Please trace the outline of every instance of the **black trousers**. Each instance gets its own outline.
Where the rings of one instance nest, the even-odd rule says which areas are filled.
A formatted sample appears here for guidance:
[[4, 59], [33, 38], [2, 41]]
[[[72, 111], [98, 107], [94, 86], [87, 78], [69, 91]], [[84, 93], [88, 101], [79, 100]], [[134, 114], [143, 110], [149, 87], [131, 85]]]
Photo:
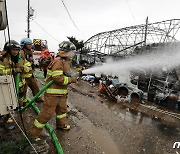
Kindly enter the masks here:
[[47, 74], [47, 70], [44, 70], [44, 76], [46, 79]]

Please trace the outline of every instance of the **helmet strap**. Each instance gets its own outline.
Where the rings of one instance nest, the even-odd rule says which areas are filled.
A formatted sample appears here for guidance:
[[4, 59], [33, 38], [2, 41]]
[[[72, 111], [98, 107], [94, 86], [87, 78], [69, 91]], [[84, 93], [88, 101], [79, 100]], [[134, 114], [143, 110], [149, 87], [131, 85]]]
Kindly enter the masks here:
[[26, 43], [23, 48], [24, 50], [25, 48], [25, 52], [31, 52], [31, 48], [30, 51], [28, 48], [27, 50]]

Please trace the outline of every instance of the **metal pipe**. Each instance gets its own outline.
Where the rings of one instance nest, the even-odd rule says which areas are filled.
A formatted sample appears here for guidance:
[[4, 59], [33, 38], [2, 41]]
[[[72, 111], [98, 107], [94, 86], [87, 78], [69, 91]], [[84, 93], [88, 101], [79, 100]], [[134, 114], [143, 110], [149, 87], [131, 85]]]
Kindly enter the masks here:
[[29, 101], [27, 105], [23, 108], [18, 110], [19, 111], [23, 111], [27, 108], [31, 106], [34, 101], [36, 101], [36, 100], [46, 89], [50, 87], [51, 84], [52, 86], [53, 80], [52, 80], [44, 86], [31, 100], [29, 98]]
[[129, 91], [127, 87], [126, 86], [122, 86], [118, 88], [118, 95], [124, 98], [128, 96]]
[[139, 104], [142, 106], [155, 111], [168, 115], [176, 118], [180, 120], [179, 114], [175, 114], [171, 112], [166, 111], [155, 108], [157, 107], [145, 105], [143, 104]]
[[143, 96], [143, 92], [141, 91], [135, 91], [131, 93], [130, 97], [130, 101], [131, 103], [136, 102], [140, 102], [142, 100]]
[[[55, 133], [54, 132], [53, 128], [51, 127], [49, 123], [46, 123], [45, 128], [47, 129], [51, 136], [54, 144], [56, 148], [57, 152], [57, 154], [64, 154], [63, 150], [57, 137]], [[37, 114], [40, 114], [40, 111], [38, 107], [33, 103], [31, 105], [34, 110], [35, 110]], [[32, 100], [31, 101], [28, 97], [28, 101], [31, 102]]]

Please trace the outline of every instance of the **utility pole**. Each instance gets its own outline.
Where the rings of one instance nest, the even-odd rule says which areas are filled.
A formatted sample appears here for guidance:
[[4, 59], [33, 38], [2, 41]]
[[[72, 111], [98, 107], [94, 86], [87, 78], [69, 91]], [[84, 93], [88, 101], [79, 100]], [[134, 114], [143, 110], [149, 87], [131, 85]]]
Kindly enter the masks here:
[[27, 36], [29, 39], [30, 35], [30, 0], [28, 0], [28, 10], [27, 23]]
[[146, 21], [145, 31], [144, 42], [144, 46], [146, 46], [147, 34], [148, 22], [148, 18], [147, 16]]

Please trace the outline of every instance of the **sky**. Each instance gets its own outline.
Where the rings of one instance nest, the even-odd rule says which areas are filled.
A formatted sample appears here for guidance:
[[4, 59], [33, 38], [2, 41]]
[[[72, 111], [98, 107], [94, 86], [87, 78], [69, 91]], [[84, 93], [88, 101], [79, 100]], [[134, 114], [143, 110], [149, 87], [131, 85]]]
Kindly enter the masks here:
[[[61, 0], [30, 0], [31, 7], [35, 10], [33, 19], [31, 19], [30, 26], [31, 31], [30, 36], [31, 39], [40, 39], [47, 40], [49, 49], [56, 52], [58, 48], [58, 44], [63, 41], [67, 40], [67, 36], [74, 36], [79, 40], [83, 40], [85, 41], [92, 36], [98, 33], [111, 30], [118, 29], [126, 27], [135, 25], [144, 24], [147, 16], [149, 17], [149, 23], [157, 22], [165, 20], [174, 19], [180, 19], [180, 0], [63, 0], [73, 20], [77, 27], [77, 29], [73, 23], [70, 19], [65, 9]], [[11, 39], [13, 39], [19, 42], [23, 38], [27, 36], [26, 30], [27, 28], [27, 0], [7, 0], [8, 15]], [[2, 49], [5, 41], [4, 35], [4, 31], [0, 31], [0, 49]], [[180, 40], [180, 31], [177, 35], [179, 37], [176, 39]], [[6, 37], [7, 35], [7, 29], [6, 32]]]

